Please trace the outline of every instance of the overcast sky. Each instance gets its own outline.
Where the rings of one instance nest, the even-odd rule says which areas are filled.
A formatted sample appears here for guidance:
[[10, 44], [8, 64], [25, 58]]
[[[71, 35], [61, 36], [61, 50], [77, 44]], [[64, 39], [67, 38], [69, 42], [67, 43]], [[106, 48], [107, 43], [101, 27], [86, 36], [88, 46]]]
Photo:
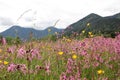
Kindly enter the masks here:
[[120, 0], [0, 0], [0, 32], [5, 30], [9, 28], [13, 25], [18, 25], [26, 27], [32, 27], [36, 29], [43, 29], [49, 26], [53, 26], [58, 19], [59, 21], [56, 26], [58, 28], [64, 28], [73, 23], [77, 21], [91, 13], [95, 13], [102, 16], [107, 16], [115, 14], [120, 12]]

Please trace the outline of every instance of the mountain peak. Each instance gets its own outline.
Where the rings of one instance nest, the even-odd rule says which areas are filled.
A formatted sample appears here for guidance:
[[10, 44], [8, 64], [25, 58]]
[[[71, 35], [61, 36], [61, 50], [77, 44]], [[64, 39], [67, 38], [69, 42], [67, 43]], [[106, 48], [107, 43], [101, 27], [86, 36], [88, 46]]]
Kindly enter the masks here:
[[100, 18], [102, 17], [97, 14], [93, 13], [90, 14], [84, 18]]
[[99, 16], [99, 15], [94, 13], [90, 13], [89, 16]]
[[88, 15], [81, 20], [84, 21], [90, 21], [94, 19], [102, 18], [102, 17], [94, 13], [92, 13]]
[[21, 28], [21, 27], [17, 25], [15, 25], [11, 26], [12, 29]]

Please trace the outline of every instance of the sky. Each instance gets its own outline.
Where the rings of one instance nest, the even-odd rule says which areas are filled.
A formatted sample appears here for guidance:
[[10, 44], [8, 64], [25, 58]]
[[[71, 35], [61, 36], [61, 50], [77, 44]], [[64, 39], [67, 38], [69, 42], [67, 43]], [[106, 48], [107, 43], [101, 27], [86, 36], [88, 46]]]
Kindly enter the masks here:
[[55, 27], [60, 28], [65, 28], [71, 24], [77, 21], [90, 14], [91, 13], [95, 13], [102, 16], [106, 16], [113, 15], [117, 13], [120, 13], [120, 4], [119, 6], [120, 0], [0, 0], [0, 32], [1, 32], [9, 28], [14, 25], [19, 25], [25, 27], [30, 27], [41, 30], [42, 29], [44, 29], [50, 26], [53, 26], [57, 21], [57, 23], [55, 26]]

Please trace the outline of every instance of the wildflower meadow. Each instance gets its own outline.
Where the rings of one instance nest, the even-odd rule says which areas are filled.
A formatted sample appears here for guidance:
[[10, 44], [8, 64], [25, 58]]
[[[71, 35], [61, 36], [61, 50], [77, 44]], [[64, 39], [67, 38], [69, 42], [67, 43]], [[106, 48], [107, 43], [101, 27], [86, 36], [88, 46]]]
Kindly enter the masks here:
[[[3, 40], [0, 45], [0, 80], [120, 80], [120, 35], [118, 35], [114, 38], [105, 38], [101, 36], [99, 36], [87, 38], [80, 40], [64, 37], [59, 39], [55, 41], [50, 41], [52, 40], [46, 41], [41, 40], [27, 41], [23, 42], [20, 44], [14, 44], [8, 45], [7, 41]], [[90, 33], [89, 31], [89, 35], [92, 35], [91, 31]], [[91, 24], [87, 24], [88, 26]], [[85, 33], [85, 31], [82, 32]]]

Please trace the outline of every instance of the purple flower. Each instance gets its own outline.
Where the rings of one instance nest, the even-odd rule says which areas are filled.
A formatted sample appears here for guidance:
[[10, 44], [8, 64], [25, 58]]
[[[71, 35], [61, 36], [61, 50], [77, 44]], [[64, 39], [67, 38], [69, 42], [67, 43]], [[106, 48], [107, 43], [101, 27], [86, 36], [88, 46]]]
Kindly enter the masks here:
[[8, 49], [7, 47], [7, 52], [10, 53], [14, 53], [15, 47], [9, 47]]
[[67, 77], [65, 73], [63, 72], [60, 76], [60, 80], [67, 80]]
[[39, 51], [36, 49], [32, 49], [31, 52], [31, 57], [34, 58], [38, 58], [39, 59], [40, 58]]
[[8, 72], [13, 72], [17, 70], [16, 67], [16, 65], [14, 64], [10, 64], [7, 69]]
[[22, 49], [24, 48], [22, 46], [18, 51], [18, 55], [16, 56], [20, 57], [24, 57], [25, 53], [26, 55], [26, 50]]
[[48, 75], [49, 75], [51, 71], [50, 70], [50, 62], [49, 62], [45, 64], [45, 69]]
[[6, 45], [7, 43], [5, 38], [3, 36], [2, 40], [1, 40], [3, 45]]
[[82, 56], [86, 55], [87, 53], [86, 49], [85, 51], [84, 49], [81, 53]]
[[18, 64], [17, 66], [17, 70], [18, 70], [25, 74], [27, 73], [27, 68], [25, 64]]

